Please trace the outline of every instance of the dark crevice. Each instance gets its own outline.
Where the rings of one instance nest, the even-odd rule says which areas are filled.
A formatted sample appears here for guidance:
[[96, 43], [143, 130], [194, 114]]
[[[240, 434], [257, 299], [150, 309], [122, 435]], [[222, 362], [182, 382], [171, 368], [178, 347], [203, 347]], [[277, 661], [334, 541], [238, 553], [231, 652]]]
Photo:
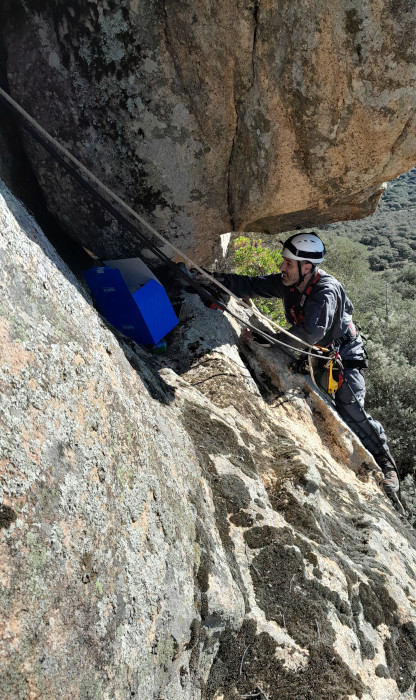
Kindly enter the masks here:
[[[23, 204], [28, 211], [34, 218], [59, 255], [79, 278], [83, 269], [90, 266], [91, 260], [80, 245], [70, 238], [62, 228], [57, 220], [48, 209], [44, 194], [39, 184], [23, 144], [22, 133], [16, 121], [4, 107], [0, 105], [0, 140], [3, 144], [0, 167], [0, 175], [10, 190]], [[7, 74], [7, 51], [0, 33], [0, 86], [10, 95], [10, 89]]]
[[252, 78], [251, 85], [254, 85], [255, 79], [255, 56], [257, 44], [259, 28], [259, 17], [260, 11], [259, 4], [259, 0], [255, 0], [254, 5], [253, 11], [254, 23], [253, 42], [252, 49]]
[[231, 188], [231, 172], [235, 146], [238, 128], [238, 106], [235, 106], [236, 123], [234, 136], [231, 148], [230, 155], [227, 172], [227, 208], [229, 215], [230, 222], [229, 227], [230, 231], [234, 231], [236, 227], [235, 224], [235, 219], [233, 213], [232, 197]]
[[260, 372], [251, 366], [250, 361], [251, 353], [243, 345], [239, 349], [240, 356], [251, 377], [255, 383], [263, 400], [267, 403], [284, 396], [284, 392], [278, 389], [278, 387], [273, 384], [269, 376], [263, 371]]
[[[227, 172], [227, 205], [230, 221], [230, 231], [236, 231], [236, 225], [232, 200], [231, 175], [236, 148], [237, 136], [239, 131], [240, 109], [243, 99], [243, 93], [236, 100], [236, 90], [234, 85], [234, 93], [233, 97], [235, 116], [235, 130], [231, 148]], [[251, 53], [251, 78], [248, 87], [244, 92], [245, 95], [252, 87], [255, 81], [255, 57], [258, 37], [259, 25], [259, 15], [260, 11], [259, 4], [259, 0], [254, 0], [253, 11], [254, 26], [253, 31], [253, 39]]]

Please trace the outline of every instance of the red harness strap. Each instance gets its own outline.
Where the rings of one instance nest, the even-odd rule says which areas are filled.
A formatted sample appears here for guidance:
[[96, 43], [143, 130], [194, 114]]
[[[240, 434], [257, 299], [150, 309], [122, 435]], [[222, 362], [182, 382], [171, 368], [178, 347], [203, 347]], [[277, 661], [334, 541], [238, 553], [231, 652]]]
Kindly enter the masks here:
[[[292, 306], [290, 310], [290, 314], [294, 321], [294, 325], [297, 326], [301, 323], [304, 315], [304, 308], [306, 301], [312, 290], [314, 285], [317, 283], [320, 278], [320, 274], [318, 272], [304, 292], [298, 304]], [[294, 291], [293, 287], [290, 291]]]

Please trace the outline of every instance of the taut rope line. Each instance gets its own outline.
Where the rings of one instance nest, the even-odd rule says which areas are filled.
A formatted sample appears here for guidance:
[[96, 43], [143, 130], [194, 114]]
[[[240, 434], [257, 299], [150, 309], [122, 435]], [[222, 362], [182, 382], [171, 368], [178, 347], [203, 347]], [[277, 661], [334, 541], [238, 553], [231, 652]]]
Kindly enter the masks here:
[[[193, 261], [170, 241], [157, 231], [154, 227], [110, 189], [53, 137], [12, 98], [0, 86], [0, 100], [22, 120], [24, 126], [45, 148], [48, 152], [57, 157], [60, 163], [76, 177], [90, 192], [99, 197], [114, 215], [132, 228], [131, 222], [126, 218], [114, 206], [114, 202], [131, 217], [137, 221], [162, 243], [169, 246], [176, 254], [182, 258], [192, 267], [227, 294], [236, 299], [239, 305], [249, 310], [259, 318], [269, 323], [281, 332], [310, 349], [314, 346], [304, 341], [262, 314], [262, 313], [239, 298], [205, 270]], [[251, 328], [271, 342], [304, 354], [318, 357], [322, 356], [300, 348], [296, 348], [281, 341], [256, 328], [224, 307], [227, 312], [241, 323]], [[167, 261], [171, 262], [167, 256], [134, 228], [134, 232], [139, 234], [151, 250]], [[91, 182], [101, 191], [101, 193], [92, 187]], [[189, 284], [193, 282], [188, 277]], [[192, 285], [198, 287], [197, 282]]]

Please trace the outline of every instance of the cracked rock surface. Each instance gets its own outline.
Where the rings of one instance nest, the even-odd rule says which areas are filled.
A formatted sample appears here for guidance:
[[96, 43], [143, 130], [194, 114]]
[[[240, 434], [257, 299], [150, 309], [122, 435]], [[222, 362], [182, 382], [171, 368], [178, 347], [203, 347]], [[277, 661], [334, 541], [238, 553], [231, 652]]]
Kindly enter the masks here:
[[[413, 167], [416, 153], [415, 91], [416, 7], [408, 0], [385, 2], [378, 0], [319, 0], [309, 4], [299, 0], [235, 0], [156, 2], [148, 0], [96, 0], [46, 3], [24, 0], [3, 0], [1, 28], [4, 47], [0, 59], [12, 96], [100, 179], [141, 213], [176, 245], [202, 262], [216, 257], [220, 235], [231, 230], [267, 230], [271, 233], [369, 215], [376, 207], [382, 183]], [[67, 231], [103, 259], [133, 255], [138, 246], [133, 234], [125, 234], [26, 136], [25, 145], [50, 209]]]
[[413, 698], [416, 679], [416, 555], [414, 531], [405, 526], [370, 476], [370, 456], [302, 377], [293, 377], [275, 350], [239, 344], [240, 326], [228, 315], [206, 308], [197, 296], [184, 291], [179, 324], [169, 337], [169, 354], [157, 357], [112, 331], [95, 311], [84, 288], [62, 262], [29, 215], [2, 184], [0, 191], [1, 328], [0, 545], [0, 696], [12, 700], [57, 699], [229, 700], [266, 696], [270, 700], [331, 699], [396, 700]]

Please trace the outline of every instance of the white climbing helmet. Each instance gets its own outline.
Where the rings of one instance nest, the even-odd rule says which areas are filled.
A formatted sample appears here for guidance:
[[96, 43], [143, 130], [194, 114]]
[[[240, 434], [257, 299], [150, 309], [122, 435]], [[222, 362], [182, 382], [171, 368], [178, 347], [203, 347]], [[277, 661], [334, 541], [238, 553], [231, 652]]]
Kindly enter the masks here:
[[302, 233], [292, 235], [284, 244], [282, 252], [283, 257], [299, 261], [307, 261], [316, 264], [322, 262], [326, 251], [323, 242], [315, 233], [301, 232]]

